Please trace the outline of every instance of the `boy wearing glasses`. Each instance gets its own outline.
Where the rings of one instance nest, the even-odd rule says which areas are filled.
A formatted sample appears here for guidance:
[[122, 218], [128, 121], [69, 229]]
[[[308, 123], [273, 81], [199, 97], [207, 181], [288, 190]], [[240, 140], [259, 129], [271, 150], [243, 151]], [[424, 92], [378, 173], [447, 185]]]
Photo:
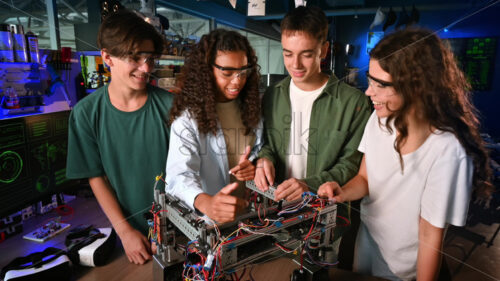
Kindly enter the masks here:
[[142, 215], [151, 207], [153, 199], [152, 187], [156, 176], [165, 170], [169, 138], [168, 116], [173, 98], [172, 94], [148, 84], [155, 60], [162, 52], [163, 40], [160, 34], [149, 24], [132, 12], [120, 11], [106, 17], [100, 26], [97, 41], [104, 62], [109, 66], [112, 78], [110, 84], [99, 89], [78, 103], [70, 114], [69, 127], [67, 173], [67, 178], [88, 178], [91, 187], [101, 207], [120, 238], [129, 261], [136, 264], [143, 264], [151, 258], [151, 246], [145, 235], [148, 227]]
[[[329, 44], [327, 40], [328, 23], [325, 14], [319, 8], [301, 6], [288, 13], [282, 21], [281, 28], [284, 63], [290, 76], [266, 90], [263, 101], [263, 110], [265, 133], [265, 144], [260, 152], [256, 168], [255, 184], [262, 190], [267, 190], [270, 185], [277, 185], [275, 200], [284, 199], [290, 201], [300, 198], [303, 192], [308, 191], [316, 192], [320, 185], [332, 179], [344, 183], [356, 175], [362, 155], [357, 149], [371, 111], [367, 98], [359, 91], [342, 82], [332, 73], [326, 74], [321, 72], [321, 60], [326, 56]], [[338, 204], [338, 216], [348, 217], [348, 206]], [[337, 227], [335, 233], [337, 239], [346, 227]], [[336, 254], [339, 242], [333, 245]], [[346, 223], [339, 221], [339, 226]]]

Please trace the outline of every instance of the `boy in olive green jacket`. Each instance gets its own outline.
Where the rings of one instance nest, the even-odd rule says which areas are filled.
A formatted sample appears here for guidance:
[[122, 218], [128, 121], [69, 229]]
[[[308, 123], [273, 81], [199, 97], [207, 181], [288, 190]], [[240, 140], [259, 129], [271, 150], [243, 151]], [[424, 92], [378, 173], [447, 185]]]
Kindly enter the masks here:
[[[320, 63], [327, 53], [329, 44], [326, 40], [328, 25], [325, 14], [318, 7], [302, 7], [295, 9], [286, 15], [281, 24], [281, 41], [283, 49], [284, 63], [289, 76], [266, 91], [263, 100], [263, 107], [265, 134], [265, 143], [260, 153], [256, 168], [255, 184], [262, 190], [267, 190], [269, 185], [278, 184], [275, 194], [275, 200], [285, 199], [289, 201], [298, 199], [304, 191], [316, 192], [320, 185], [328, 181], [336, 181], [342, 185], [357, 174], [362, 155], [357, 149], [363, 133], [365, 125], [371, 113], [371, 108], [368, 100], [362, 92], [338, 80], [335, 75], [322, 73]], [[337, 253], [341, 234], [346, 228], [337, 227], [335, 234], [336, 243], [334, 247]], [[338, 215], [348, 217], [348, 205], [338, 204]], [[338, 221], [340, 225], [346, 223]]]

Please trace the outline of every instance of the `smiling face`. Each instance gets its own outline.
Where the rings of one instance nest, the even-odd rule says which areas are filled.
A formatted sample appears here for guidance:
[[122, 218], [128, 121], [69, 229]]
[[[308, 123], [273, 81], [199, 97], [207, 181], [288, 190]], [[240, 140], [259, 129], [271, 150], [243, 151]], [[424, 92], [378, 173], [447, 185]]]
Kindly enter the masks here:
[[328, 47], [328, 42], [322, 42], [307, 33], [298, 31], [296, 32], [284, 32], [281, 38], [281, 42], [283, 49], [284, 64], [294, 83], [301, 89], [307, 91], [314, 90], [321, 86], [324, 82], [323, 76], [321, 73], [321, 61], [326, 55]]
[[388, 117], [392, 112], [401, 108], [403, 101], [402, 96], [395, 91], [392, 85], [392, 80], [391, 75], [382, 69], [378, 61], [374, 59], [370, 59], [369, 66], [369, 71], [367, 77], [369, 85], [365, 93], [372, 101], [378, 117]]
[[101, 51], [102, 56], [106, 64], [110, 66], [112, 79], [110, 87], [117, 89], [124, 92], [140, 92], [145, 91], [147, 83], [149, 82], [149, 77], [154, 68], [154, 54], [155, 50], [152, 40], [146, 40], [137, 46], [135, 53], [136, 55], [124, 58], [120, 58], [113, 56], [105, 51], [106, 50]]
[[216, 100], [218, 102], [227, 102], [236, 99], [241, 91], [244, 87], [247, 79], [248, 74], [246, 69], [248, 66], [248, 61], [245, 52], [241, 51], [217, 51], [217, 53], [214, 64], [218, 66], [212, 66], [217, 89]]

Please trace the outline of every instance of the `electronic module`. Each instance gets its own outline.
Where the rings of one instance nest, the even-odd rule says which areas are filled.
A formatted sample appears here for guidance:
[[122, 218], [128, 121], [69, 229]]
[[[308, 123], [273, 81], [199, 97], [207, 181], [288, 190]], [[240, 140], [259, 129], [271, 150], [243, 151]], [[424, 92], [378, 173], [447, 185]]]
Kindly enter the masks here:
[[[217, 223], [187, 206], [178, 199], [155, 188], [155, 200], [148, 222], [151, 228], [150, 235], [157, 246], [157, 252], [154, 256], [153, 274], [155, 280], [219, 280], [223, 280], [246, 265], [286, 254], [291, 254], [318, 266], [330, 266], [336, 264], [331, 246], [333, 241], [333, 232], [336, 226], [337, 205], [310, 192], [303, 193], [302, 198], [291, 202], [283, 201], [273, 202], [275, 187], [271, 187], [265, 192], [260, 191], [251, 180], [245, 185], [253, 191], [248, 212], [229, 223]], [[187, 239], [187, 243], [176, 243], [180, 231]]]

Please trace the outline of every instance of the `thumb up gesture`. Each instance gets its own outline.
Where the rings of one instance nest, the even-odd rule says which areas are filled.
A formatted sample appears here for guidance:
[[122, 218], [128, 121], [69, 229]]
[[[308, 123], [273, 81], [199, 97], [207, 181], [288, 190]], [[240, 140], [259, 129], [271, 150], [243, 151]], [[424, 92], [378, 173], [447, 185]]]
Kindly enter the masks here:
[[198, 210], [205, 214], [212, 219], [219, 223], [228, 222], [235, 220], [238, 214], [242, 212], [248, 206], [248, 202], [243, 199], [231, 195], [238, 187], [238, 183], [234, 182], [222, 188], [216, 195], [212, 196], [205, 193], [202, 193], [197, 196], [195, 200], [194, 205]]

